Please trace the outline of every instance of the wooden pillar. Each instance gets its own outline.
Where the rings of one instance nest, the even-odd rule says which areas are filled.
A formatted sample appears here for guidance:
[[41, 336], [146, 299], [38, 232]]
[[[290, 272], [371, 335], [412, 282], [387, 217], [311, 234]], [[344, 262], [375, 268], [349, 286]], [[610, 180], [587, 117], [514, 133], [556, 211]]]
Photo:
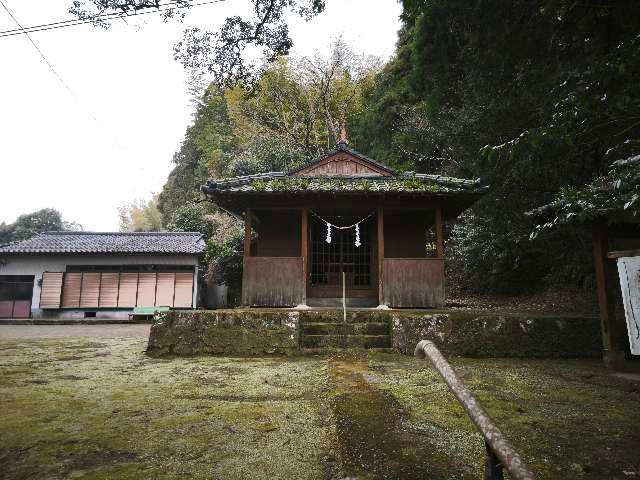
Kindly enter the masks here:
[[608, 246], [608, 228], [605, 222], [595, 222], [592, 231], [594, 262], [597, 284], [597, 290], [601, 324], [601, 328], [603, 347], [603, 361], [607, 367], [616, 369], [622, 367], [625, 361], [624, 343], [627, 339], [624, 325], [620, 326], [615, 314], [615, 301], [614, 290], [619, 286], [610, 280], [615, 272], [611, 272], [613, 266], [607, 258]]
[[248, 263], [247, 259], [251, 256], [251, 234], [252, 230], [251, 219], [251, 209], [247, 208], [245, 212], [245, 217], [244, 240], [243, 263], [242, 299], [241, 303], [248, 307], [250, 303], [249, 299], [250, 295], [247, 289], [249, 284], [245, 281], [247, 274]]
[[307, 283], [308, 261], [308, 211], [305, 207], [301, 212], [301, 250], [300, 254], [302, 258], [302, 297], [301, 304], [306, 306], [307, 298]]
[[383, 304], [383, 277], [384, 255], [384, 213], [382, 207], [378, 207], [377, 212], [377, 237], [378, 281], [379, 306]]
[[435, 212], [436, 248], [436, 254], [437, 258], [444, 258], [444, 235], [443, 216], [442, 207], [437, 205]]
[[245, 218], [244, 241], [244, 257], [251, 257], [251, 235], [252, 229], [251, 216], [252, 214], [251, 209], [247, 208], [245, 214]]

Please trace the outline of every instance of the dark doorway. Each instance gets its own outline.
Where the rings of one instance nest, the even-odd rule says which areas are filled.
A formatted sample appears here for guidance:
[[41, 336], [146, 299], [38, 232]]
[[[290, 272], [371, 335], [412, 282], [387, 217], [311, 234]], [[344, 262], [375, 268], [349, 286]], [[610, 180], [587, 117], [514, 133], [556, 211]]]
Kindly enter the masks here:
[[31, 303], [33, 291], [34, 276], [4, 275], [0, 277], [0, 318], [29, 318], [31, 314]]
[[[311, 216], [310, 223], [310, 272], [308, 297], [342, 297], [343, 271], [347, 297], [364, 297], [375, 296], [374, 282], [372, 267], [372, 223], [371, 219], [366, 220], [360, 224], [360, 246], [356, 246], [356, 234], [355, 227], [343, 230], [336, 228], [331, 228], [331, 242], [327, 244], [327, 226], [323, 221]], [[362, 216], [323, 216], [324, 219], [337, 226], [349, 226], [360, 220]]]

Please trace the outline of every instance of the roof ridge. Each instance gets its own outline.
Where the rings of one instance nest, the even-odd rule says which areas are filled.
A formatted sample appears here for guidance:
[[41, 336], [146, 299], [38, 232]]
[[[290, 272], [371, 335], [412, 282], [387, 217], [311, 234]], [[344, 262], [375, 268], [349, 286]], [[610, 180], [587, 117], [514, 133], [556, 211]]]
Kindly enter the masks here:
[[312, 165], [340, 152], [346, 152], [360, 159], [370, 163], [390, 173], [397, 175], [398, 172], [394, 169], [385, 164], [374, 159], [362, 153], [355, 149], [348, 146], [347, 144], [339, 143], [336, 148], [333, 149], [320, 156], [306, 162], [297, 168], [290, 169], [285, 173], [288, 175], [298, 172]]
[[74, 231], [70, 230], [58, 231], [46, 231], [37, 233], [36, 235], [110, 235], [133, 236], [148, 236], [171, 235], [202, 235], [201, 233], [192, 231], [188, 232], [176, 231], [163, 231], [141, 232], [110, 232], [88, 231]]

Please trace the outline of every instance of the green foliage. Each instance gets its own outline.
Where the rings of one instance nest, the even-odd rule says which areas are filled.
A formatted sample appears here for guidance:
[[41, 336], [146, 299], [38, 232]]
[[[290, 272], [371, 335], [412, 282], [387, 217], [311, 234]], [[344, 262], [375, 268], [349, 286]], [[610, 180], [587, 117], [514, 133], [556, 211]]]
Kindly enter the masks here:
[[228, 286], [229, 297], [231, 304], [238, 304], [240, 300], [242, 278], [243, 256], [243, 236], [238, 234], [223, 243], [218, 243], [213, 240], [207, 241], [205, 253], [205, 261], [209, 267], [208, 272], [209, 284], [225, 284]]
[[584, 233], [571, 227], [529, 240], [533, 221], [523, 213], [551, 202], [561, 190], [566, 196], [604, 174], [610, 161], [637, 154], [640, 111], [639, 55], [637, 32], [640, 4], [630, 0], [609, 1], [606, 6], [594, 1], [575, 3], [567, 0], [529, 1], [405, 0], [396, 56], [378, 76], [368, 98], [358, 128], [366, 140], [361, 148], [373, 157], [392, 164], [398, 158], [405, 168], [421, 172], [435, 172], [468, 178], [480, 177], [492, 189], [453, 232], [448, 251], [462, 282], [470, 289], [503, 291], [530, 287], [544, 281], [586, 281], [592, 272]]
[[128, 232], [158, 231], [162, 230], [162, 219], [161, 214], [158, 208], [158, 196], [156, 193], [148, 202], [141, 199], [135, 201], [128, 205], [122, 205], [118, 209], [120, 224], [120, 231]]
[[373, 80], [378, 64], [377, 60], [356, 55], [343, 42], [337, 41], [327, 59], [322, 57], [294, 59], [280, 58], [266, 66], [251, 88], [239, 85], [220, 88], [212, 84], [206, 89], [195, 112], [193, 123], [188, 129], [180, 149], [174, 156], [174, 167], [159, 197], [158, 204], [165, 225], [169, 225], [175, 211], [183, 205], [203, 199], [199, 189], [209, 178], [221, 178], [265, 172], [291, 170], [333, 148], [338, 138], [341, 122], [357, 117], [362, 109], [365, 94]]
[[537, 225], [531, 237], [534, 238], [544, 231], [552, 230], [561, 225], [589, 222], [599, 217], [637, 217], [640, 212], [640, 154], [614, 163], [610, 171], [605, 175], [580, 188], [570, 187], [563, 188], [553, 202], [531, 213], [535, 216], [544, 217], [551, 213], [553, 218], [549, 221]]
[[167, 227], [171, 231], [195, 232], [199, 232], [207, 239], [211, 238], [215, 233], [217, 225], [212, 215], [213, 206], [203, 203], [197, 204], [189, 204], [178, 207], [172, 216], [171, 221]]
[[[463, 287], [481, 292], [516, 290], [554, 281], [589, 282], [591, 267], [587, 235], [577, 228], [550, 229], [530, 240], [534, 223], [525, 213], [554, 201], [565, 202], [564, 217], [589, 219], [600, 208], [636, 209], [639, 200], [631, 166], [623, 177], [608, 172], [610, 162], [639, 155], [640, 83], [640, 51], [637, 31], [640, 3], [632, 0], [613, 0], [605, 5], [595, 1], [546, 0], [542, 2], [486, 0], [404, 0], [401, 27], [395, 57], [381, 69], [374, 60], [358, 57], [339, 41], [328, 58], [301, 59], [273, 58], [252, 82], [209, 88], [202, 99], [159, 201], [166, 224], [179, 206], [201, 198], [198, 189], [208, 179], [292, 169], [334, 147], [342, 122], [347, 124], [351, 143], [364, 153], [397, 169], [480, 179], [492, 189], [453, 229], [447, 248], [452, 269]], [[256, 180], [252, 185], [257, 191], [305, 188], [280, 180]], [[402, 188], [429, 190], [441, 187], [410, 179], [401, 180]], [[619, 186], [603, 194], [603, 185], [612, 183]], [[374, 184], [362, 183], [358, 188], [373, 189]]]
[[0, 245], [8, 243], [27, 239], [39, 233], [50, 231], [79, 230], [83, 228], [78, 224], [71, 222], [64, 221], [60, 212], [54, 209], [49, 208], [45, 208], [29, 214], [24, 214], [19, 216], [14, 223], [10, 224], [4, 223], [0, 224]]

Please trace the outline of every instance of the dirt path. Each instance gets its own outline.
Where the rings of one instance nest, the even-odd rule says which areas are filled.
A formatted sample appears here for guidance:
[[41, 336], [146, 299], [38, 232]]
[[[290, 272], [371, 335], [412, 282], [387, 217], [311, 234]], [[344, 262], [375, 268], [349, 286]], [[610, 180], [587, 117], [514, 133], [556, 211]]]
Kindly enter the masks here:
[[0, 339], [5, 340], [28, 339], [57, 338], [87, 337], [102, 338], [139, 337], [148, 337], [149, 333], [150, 325], [144, 324], [120, 324], [98, 325], [0, 325]]
[[336, 427], [335, 450], [342, 469], [341, 474], [351, 478], [393, 479], [415, 480], [428, 478], [434, 480], [455, 478], [460, 479], [475, 478], [458, 465], [456, 459], [437, 449], [429, 442], [429, 437], [410, 428], [408, 413], [391, 393], [377, 386], [378, 379], [375, 373], [370, 370], [366, 356], [337, 355], [328, 361], [329, 379], [333, 392], [331, 407]]

